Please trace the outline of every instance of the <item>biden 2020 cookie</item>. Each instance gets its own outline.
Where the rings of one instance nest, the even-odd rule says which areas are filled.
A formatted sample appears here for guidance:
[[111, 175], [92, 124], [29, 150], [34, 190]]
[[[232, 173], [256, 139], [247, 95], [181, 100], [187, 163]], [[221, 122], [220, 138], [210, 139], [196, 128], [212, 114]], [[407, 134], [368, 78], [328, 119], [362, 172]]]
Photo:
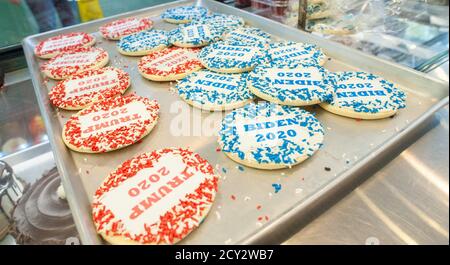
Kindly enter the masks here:
[[198, 154], [186, 149], [176, 148], [167, 148], [139, 155], [126, 161], [110, 174], [95, 193], [92, 205], [93, 220], [99, 234], [108, 242], [112, 244], [132, 244], [161, 245], [174, 244], [186, 237], [200, 225], [206, 217], [214, 201], [218, 187], [218, 176], [214, 172], [213, 166]]
[[325, 64], [327, 60], [327, 56], [316, 45], [300, 43], [292, 42], [280, 42], [271, 44], [268, 50], [268, 55], [271, 61], [276, 63], [299, 62], [306, 62], [310, 63], [314, 62], [321, 66]]
[[253, 100], [253, 96], [250, 91], [247, 85], [247, 73], [241, 74], [229, 74], [217, 73], [207, 70], [203, 70], [191, 74], [177, 84], [177, 90], [181, 98], [189, 104], [200, 109], [216, 111], [228, 110], [241, 107], [249, 103]]
[[235, 110], [224, 117], [218, 139], [221, 150], [230, 158], [238, 163], [254, 168], [265, 169], [278, 169], [291, 167], [300, 163], [310, 157], [321, 147], [324, 137], [324, 131], [322, 125], [313, 115], [306, 111], [296, 107], [286, 106], [281, 106], [273, 103], [261, 102], [258, 104], [250, 104]]
[[203, 47], [221, 39], [221, 30], [217, 27], [204, 24], [194, 24], [192, 25], [180, 26], [176, 29], [170, 32], [170, 42], [175, 46], [187, 48]]
[[152, 30], [148, 31], [144, 31], [121, 38], [117, 44], [117, 48], [120, 53], [124, 55], [131, 56], [141, 56], [146, 55], [152, 52], [161, 50], [169, 46], [169, 36], [168, 32], [161, 30]]
[[218, 42], [202, 49], [199, 55], [199, 58], [203, 65], [211, 71], [223, 73], [238, 73], [249, 72], [257, 65], [263, 62], [266, 58], [266, 52], [263, 46], [250, 46], [243, 44], [238, 44], [236, 43], [232, 44], [225, 42]]
[[329, 102], [323, 103], [319, 106], [330, 112], [343, 116], [360, 119], [381, 119], [395, 115], [399, 110], [406, 107], [406, 94], [394, 84], [378, 76], [369, 73], [361, 72], [342, 72], [331, 74], [329, 80], [333, 87], [332, 96]]
[[249, 74], [249, 83], [250, 91], [257, 96], [268, 101], [283, 105], [300, 106], [315, 105], [326, 101], [330, 96], [330, 87], [327, 82], [327, 71], [322, 67], [316, 64], [298, 63], [293, 63], [281, 64], [271, 63], [259, 65]]
[[167, 9], [162, 15], [162, 17], [166, 22], [176, 24], [185, 24], [190, 22], [194, 20], [200, 19], [207, 16], [209, 12], [207, 8], [202, 7], [198, 6], [181, 6], [183, 7], [178, 7]]

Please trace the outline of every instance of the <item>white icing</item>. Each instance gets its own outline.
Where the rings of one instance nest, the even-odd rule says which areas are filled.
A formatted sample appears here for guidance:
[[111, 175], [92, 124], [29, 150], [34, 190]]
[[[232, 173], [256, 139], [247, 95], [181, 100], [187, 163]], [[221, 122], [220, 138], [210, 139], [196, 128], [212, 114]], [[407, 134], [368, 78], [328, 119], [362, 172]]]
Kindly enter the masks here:
[[85, 65], [89, 65], [95, 63], [100, 53], [100, 51], [92, 51], [90, 52], [81, 53], [65, 54], [64, 56], [58, 57], [50, 63], [49, 63], [48, 67], [56, 67], [54, 68], [60, 67], [81, 66]]
[[[177, 205], [187, 194], [193, 193], [208, 176], [198, 171], [184, 163], [181, 156], [172, 154], [166, 154], [161, 157], [158, 162], [154, 163], [152, 168], [147, 168], [140, 171], [134, 176], [121, 183], [118, 187], [114, 188], [104, 195], [101, 201], [107, 209], [111, 210], [117, 219], [121, 220], [126, 231], [136, 235], [145, 233], [145, 225], [151, 225], [159, 222], [160, 217]], [[146, 200], [155, 193], [158, 198], [150, 205], [145, 205]], [[179, 186], [172, 186], [168, 182], [174, 183], [174, 177], [178, 177], [183, 182], [178, 182]], [[158, 190], [162, 187], [167, 187], [171, 190], [162, 193]], [[187, 178], [182, 172], [186, 170], [191, 176]]]
[[[305, 88], [312, 89], [321, 89], [320, 85], [314, 83], [314, 82], [323, 83], [323, 76], [318, 67], [307, 67], [309, 68], [293, 69], [286, 69], [272, 68], [267, 70], [265, 77], [269, 78], [272, 86], [279, 88], [288, 90], [293, 89]], [[301, 83], [305, 82], [305, 84]]]
[[254, 56], [258, 53], [259, 49], [255, 47], [244, 46], [224, 45], [219, 45], [210, 53], [205, 57], [208, 59], [218, 58], [217, 57], [226, 59], [230, 60], [234, 60], [242, 62], [250, 62]]
[[50, 51], [58, 50], [69, 46], [77, 45], [82, 44], [82, 41], [84, 37], [84, 35], [75, 35], [77, 36], [73, 36], [69, 37], [65, 36], [60, 39], [54, 40], [49, 40], [44, 42], [40, 52], [44, 53]]
[[[271, 148], [280, 146], [283, 144], [283, 140], [289, 140], [298, 144], [303, 139], [308, 139], [309, 137], [307, 130], [303, 128], [299, 125], [288, 122], [289, 119], [298, 121], [294, 115], [278, 115], [271, 117], [264, 117], [258, 116], [255, 118], [244, 118], [238, 115], [235, 122], [236, 126], [236, 132], [239, 137], [240, 145], [240, 150], [248, 151], [260, 148], [270, 147]], [[283, 126], [280, 126], [282, 122]]]
[[172, 69], [173, 67], [177, 65], [182, 64], [191, 60], [194, 60], [198, 58], [197, 53], [184, 49], [179, 49], [172, 52], [154, 60], [146, 64], [145, 67], [151, 68], [155, 68], [160, 71], [164, 71]]
[[375, 100], [379, 100], [382, 102], [386, 102], [390, 101], [390, 96], [380, 83], [380, 79], [368, 80], [362, 80], [354, 77], [344, 81], [340, 80], [336, 85], [338, 90], [334, 92], [335, 96], [335, 100], [337, 104], [341, 104], [345, 102], [350, 103], [354, 101], [365, 103], [373, 102]]
[[127, 104], [121, 107], [114, 108], [107, 111], [103, 111], [93, 112], [85, 115], [81, 115], [77, 118], [79, 118], [81, 133], [81, 138], [86, 138], [92, 135], [114, 130], [123, 126], [128, 126], [139, 121], [144, 121], [151, 118], [150, 113], [147, 111], [146, 106], [143, 102], [136, 101]]
[[125, 31], [129, 29], [138, 28], [140, 25], [140, 20], [138, 19], [134, 19], [118, 24], [109, 26], [106, 28], [107, 32], [111, 35], [118, 34], [120, 35], [121, 34]]
[[109, 89], [113, 88], [119, 84], [119, 80], [117, 72], [113, 70], [108, 70], [103, 73], [98, 75], [91, 76], [87, 76], [80, 79], [70, 80], [65, 83], [65, 99], [71, 98], [88, 94], [94, 92], [98, 92], [102, 90]]
[[145, 36], [141, 39], [137, 39], [133, 41], [128, 43], [128, 47], [129, 49], [133, 49], [137, 48], [138, 50], [142, 48], [143, 44], [144, 43], [149, 40], [160, 39], [165, 39], [166, 37], [165, 35], [158, 33], [152, 33], [150, 34], [145, 34]]

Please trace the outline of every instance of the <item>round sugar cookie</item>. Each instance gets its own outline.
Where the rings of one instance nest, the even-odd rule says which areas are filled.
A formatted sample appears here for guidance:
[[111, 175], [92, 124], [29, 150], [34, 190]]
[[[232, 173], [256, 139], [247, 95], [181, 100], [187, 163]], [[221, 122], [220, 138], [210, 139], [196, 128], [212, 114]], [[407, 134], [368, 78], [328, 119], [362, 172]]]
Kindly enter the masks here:
[[49, 38], [45, 40], [38, 43], [34, 50], [35, 55], [40, 58], [45, 59], [49, 59], [54, 57], [62, 53], [70, 51], [81, 48], [86, 48], [90, 47], [94, 45], [96, 41], [94, 36], [83, 32], [73, 32], [71, 33], [63, 34]]
[[249, 79], [249, 87], [251, 92], [255, 95], [265, 100], [282, 105], [299, 106], [315, 105], [328, 100], [331, 96], [331, 92], [327, 80], [327, 71], [322, 67], [315, 64], [299, 63], [295, 63], [282, 64], [270, 63], [257, 66], [250, 74]]
[[57, 80], [66, 79], [73, 75], [79, 74], [85, 71], [91, 70], [98, 69], [106, 65], [109, 60], [109, 56], [107, 52], [101, 48], [89, 47], [91, 48], [80, 48], [75, 50], [60, 54], [51, 59], [45, 63], [41, 67], [41, 71], [47, 76], [53, 79]]
[[233, 109], [241, 107], [249, 103], [254, 99], [247, 86], [247, 73], [241, 74], [229, 74], [217, 73], [206, 70], [202, 70], [189, 75], [178, 83], [176, 87], [181, 98], [189, 104], [195, 107], [206, 110], [215, 111], [220, 111]]
[[191, 21], [199, 19], [208, 15], [208, 9], [203, 7], [197, 6], [181, 6], [183, 7], [178, 7], [167, 9], [161, 16], [166, 22], [174, 24], [185, 24], [191, 22]]
[[169, 46], [169, 37], [168, 32], [161, 30], [151, 30], [145, 31], [123, 37], [120, 40], [117, 44], [117, 48], [120, 53], [124, 55], [131, 56], [141, 56], [146, 55], [152, 52], [161, 50]]
[[321, 147], [324, 136], [324, 131], [322, 126], [318, 120], [310, 113], [299, 108], [288, 106], [281, 106], [276, 104], [265, 102], [261, 102], [258, 104], [250, 104], [235, 110], [224, 117], [219, 135], [218, 141], [222, 151], [230, 158], [236, 162], [250, 167], [270, 170], [291, 167], [302, 162], [314, 154]]
[[154, 81], [162, 82], [165, 81], [172, 81], [181, 79], [191, 73], [199, 70], [203, 67], [198, 57], [200, 50], [196, 48], [187, 48], [171, 47], [160, 51], [154, 52], [142, 58], [138, 65], [139, 71], [144, 78]]
[[361, 72], [342, 72], [331, 74], [329, 79], [333, 87], [332, 96], [329, 102], [322, 103], [320, 106], [326, 110], [335, 114], [352, 118], [369, 120], [386, 118], [395, 115], [401, 109], [406, 107], [406, 94], [398, 88], [392, 83], [378, 76], [369, 73]]
[[195, 20], [190, 23], [190, 25], [199, 24], [208, 25], [217, 28], [221, 30], [221, 35], [225, 34], [244, 26], [245, 22], [243, 18], [237, 16], [231, 15], [222, 14], [218, 13], [214, 13], [214, 14]]
[[266, 50], [260, 45], [249, 46], [242, 44], [221, 42], [217, 42], [202, 49], [199, 55], [199, 58], [203, 65], [211, 71], [223, 73], [238, 73], [249, 72], [257, 65], [263, 62], [266, 58]]
[[71, 149], [78, 152], [89, 153], [102, 153], [120, 149], [135, 143], [149, 134], [158, 121], [159, 105], [156, 101], [133, 95], [129, 96], [119, 96], [94, 103], [71, 117], [64, 126], [62, 136], [64, 143]]
[[161, 245], [175, 244], [187, 236], [199, 226], [206, 217], [214, 201], [218, 187], [218, 176], [214, 172], [213, 166], [198, 154], [186, 149], [168, 148], [139, 155], [126, 161], [110, 174], [95, 193], [92, 205], [93, 220], [98, 233], [108, 242], [112, 244], [128, 244]]
[[130, 85], [130, 78], [129, 74], [117, 68], [109, 67], [91, 70], [73, 76], [68, 79], [61, 81], [51, 89], [49, 96], [50, 100], [56, 107], [68, 110], [80, 110], [96, 102], [122, 94], [127, 90]]
[[271, 35], [258, 28], [246, 27], [241, 27], [239, 28], [234, 30], [226, 34], [225, 33], [224, 39], [226, 42], [233, 43], [244, 43], [247, 45], [264, 45], [270, 42], [271, 40]]
[[101, 34], [105, 39], [114, 40], [118, 40], [123, 37], [129, 35], [143, 31], [149, 30], [153, 27], [153, 22], [148, 18], [124, 18], [126, 19], [121, 19], [110, 22], [100, 27], [99, 30]]
[[178, 47], [190, 48], [201, 47], [208, 45], [213, 42], [220, 40], [221, 36], [221, 31], [217, 28], [212, 26], [201, 24], [196, 24], [192, 25], [181, 26], [174, 30], [170, 32], [170, 43]]
[[316, 45], [292, 42], [280, 42], [271, 44], [268, 51], [268, 55], [271, 61], [276, 62], [285, 63], [294, 61], [297, 62], [313, 61], [322, 66], [326, 63], [327, 57], [320, 48], [319, 49]]

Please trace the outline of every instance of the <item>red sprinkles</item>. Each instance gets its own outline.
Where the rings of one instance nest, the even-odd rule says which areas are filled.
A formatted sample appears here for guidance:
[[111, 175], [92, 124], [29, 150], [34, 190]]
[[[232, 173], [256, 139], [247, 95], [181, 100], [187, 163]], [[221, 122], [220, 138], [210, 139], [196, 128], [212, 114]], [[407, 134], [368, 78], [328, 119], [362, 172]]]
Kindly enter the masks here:
[[[101, 48], [90, 47], [92, 48], [81, 48], [73, 50], [69, 52], [63, 53], [58, 55], [41, 66], [41, 71], [47, 71], [50, 73], [50, 77], [58, 79], [64, 79], [69, 77], [73, 75], [79, 74], [85, 71], [92, 70], [104, 66], [98, 64], [103, 61], [108, 60], [109, 56], [107, 52]], [[97, 53], [96, 57], [93, 60], [87, 61], [85, 55], [89, 53]], [[68, 65], [64, 65], [65, 60], [66, 61], [70, 59], [72, 64]], [[82, 63], [76, 64], [77, 60], [84, 62]]]
[[[111, 98], [124, 93], [130, 85], [130, 79], [129, 74], [117, 68], [108, 67], [95, 70], [90, 70], [82, 73], [60, 82], [52, 88], [49, 94], [49, 97], [52, 104], [60, 108], [74, 110], [83, 108], [93, 103], [109, 98]], [[67, 84], [76, 82], [79, 81], [77, 84], [76, 89], [80, 90], [84, 89], [84, 93], [79, 93], [73, 96], [67, 96]], [[113, 80], [102, 78], [99, 77], [108, 73], [115, 73], [118, 77]]]
[[130, 35], [138, 32], [151, 29], [153, 23], [150, 19], [146, 18], [125, 18], [127, 19], [122, 19], [111, 22], [104, 25], [99, 28], [99, 30], [104, 38], [109, 39], [118, 39], [124, 36]]
[[[35, 53], [38, 57], [47, 57], [51, 58], [59, 54], [81, 48], [85, 48], [89, 47], [95, 43], [95, 39], [92, 35], [82, 32], [72, 32], [74, 33], [63, 34], [47, 39], [39, 43], [34, 49]], [[76, 41], [72, 39], [78, 37], [80, 37], [80, 39]], [[64, 42], [64, 39], [68, 40], [73, 40], [69, 41]], [[58, 45], [52, 44], [53, 43], [58, 43]]]
[[[204, 159], [197, 154], [185, 149], [164, 149], [150, 153], [145, 153], [136, 157], [126, 161], [107, 177], [103, 184], [96, 191], [92, 205], [93, 209], [93, 219], [99, 233], [112, 237], [124, 237], [130, 240], [143, 244], [172, 244], [182, 239], [199, 226], [204, 216], [212, 205], [217, 191], [218, 181], [218, 176], [214, 174], [212, 166]], [[102, 203], [102, 200], [107, 193], [128, 179], [133, 177], [140, 171], [144, 169], [151, 168], [163, 157], [169, 154], [180, 156], [185, 166], [191, 170], [204, 174], [204, 179], [197, 188], [179, 200], [177, 204], [164, 214], [160, 216], [159, 221], [155, 223], [144, 224], [145, 232], [141, 234], [133, 234], [126, 230], [122, 220], [116, 217], [113, 212]]]
[[[178, 75], [193, 72], [202, 68], [203, 67], [200, 61], [197, 56], [201, 49], [195, 48], [187, 48], [171, 47], [163, 50], [154, 52], [142, 58], [138, 66], [141, 73], [148, 75], [163, 76]], [[160, 65], [165, 65], [164, 69], [161, 69]]]
[[[159, 105], [156, 101], [133, 95], [124, 97], [119, 96], [101, 101], [95, 103], [89, 107], [72, 116], [64, 126], [63, 135], [69, 147], [81, 151], [97, 153], [106, 152], [128, 146], [143, 138], [148, 132], [148, 128], [154, 126], [158, 119]], [[91, 113], [102, 111], [107, 111], [111, 109], [122, 107], [133, 102], [141, 102], [145, 104], [150, 118], [143, 120], [136, 120], [128, 126], [123, 126], [116, 129], [94, 134], [87, 137], [82, 137], [82, 133], [80, 124], [79, 117]]]

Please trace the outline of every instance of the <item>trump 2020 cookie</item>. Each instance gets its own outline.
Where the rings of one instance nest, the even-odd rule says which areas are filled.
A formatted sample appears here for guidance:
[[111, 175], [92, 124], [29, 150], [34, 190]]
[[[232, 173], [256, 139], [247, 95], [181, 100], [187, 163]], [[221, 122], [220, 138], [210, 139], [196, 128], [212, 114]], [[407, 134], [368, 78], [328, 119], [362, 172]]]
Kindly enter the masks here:
[[80, 110], [96, 102], [122, 94], [127, 90], [130, 85], [130, 79], [129, 74], [117, 68], [109, 67], [93, 70], [89, 70], [60, 82], [52, 88], [49, 94], [49, 96], [51, 103], [59, 108], [69, 110]]
[[177, 84], [176, 88], [181, 98], [189, 104], [200, 109], [215, 111], [229, 110], [244, 106], [252, 101], [253, 97], [247, 86], [247, 74], [229, 74], [217, 73], [207, 70], [203, 70], [191, 74]]
[[169, 41], [168, 32], [161, 30], [152, 30], [148, 31], [144, 31], [121, 38], [117, 44], [117, 48], [120, 53], [124, 55], [131, 56], [141, 56], [146, 55], [152, 52], [161, 50], [169, 46]]
[[133, 95], [129, 96], [119, 96], [94, 103], [94, 104], [72, 116], [66, 123], [63, 128], [62, 137], [66, 146], [75, 151], [86, 153], [102, 153], [120, 149], [133, 144], [148, 135], [156, 124], [158, 120], [159, 104], [154, 100]]
[[96, 43], [95, 37], [90, 34], [82, 32], [73, 32], [52, 37], [40, 42], [35, 48], [34, 51], [36, 56], [43, 59], [49, 59], [54, 57], [62, 53], [70, 51], [81, 48], [87, 48], [92, 46]]
[[219, 134], [218, 141], [222, 151], [230, 158], [238, 163], [254, 168], [265, 169], [278, 169], [291, 167], [300, 163], [313, 155], [322, 145], [324, 137], [324, 131], [322, 125], [313, 115], [306, 111], [296, 107], [286, 106], [281, 106], [273, 103], [261, 102], [258, 104], [250, 104], [235, 110], [225, 116]]
[[327, 73], [324, 68], [315, 64], [297, 63], [277, 64], [273, 63], [263, 64], [258, 66], [249, 74], [249, 83], [250, 91], [257, 96], [268, 101], [283, 105], [300, 106], [314, 105], [325, 101], [331, 96], [329, 86], [327, 82]]
[[91, 70], [98, 69], [106, 65], [109, 60], [109, 56], [107, 52], [101, 48], [89, 47], [91, 48], [81, 48], [64, 53], [58, 55], [48, 61], [41, 66], [41, 71], [47, 76], [53, 79], [57, 80], [66, 79], [73, 75], [79, 74], [85, 71]]
[[195, 6], [181, 6], [183, 7], [178, 7], [167, 9], [161, 16], [166, 22], [174, 24], [185, 24], [191, 22], [191, 21], [199, 19], [208, 15], [208, 9], [203, 7]]
[[314, 62], [321, 66], [325, 64], [327, 60], [327, 56], [316, 45], [300, 43], [292, 42], [280, 42], [271, 44], [268, 53], [270, 60], [276, 63], [278, 62], [282, 63], [293, 62]]
[[199, 70], [203, 67], [198, 57], [200, 49], [196, 48], [186, 48], [172, 47], [159, 51], [150, 53], [150, 54], [142, 58], [138, 65], [139, 71], [144, 78], [154, 81], [162, 82], [165, 81], [172, 81], [181, 79], [191, 73]]
[[112, 244], [131, 244], [158, 245], [174, 244], [186, 237], [201, 224], [206, 217], [214, 201], [218, 187], [218, 175], [215, 174], [212, 166], [198, 154], [186, 149], [176, 148], [168, 148], [139, 155], [126, 161], [108, 176], [101, 186], [96, 191], [92, 205], [93, 220], [99, 234], [108, 242]]
[[118, 40], [123, 37], [129, 35], [142, 31], [149, 30], [153, 27], [153, 22], [148, 18], [124, 18], [126, 19], [121, 19], [113, 21], [104, 25], [99, 28], [100, 33], [105, 39], [114, 40]]
[[320, 106], [326, 110], [335, 114], [352, 118], [361, 119], [381, 119], [395, 115], [399, 110], [406, 107], [406, 96], [404, 92], [398, 88], [392, 83], [378, 76], [369, 73], [361, 72], [343, 72], [331, 74], [329, 80], [333, 87], [332, 96], [329, 102], [322, 103]]
[[266, 59], [266, 52], [263, 46], [250, 46], [243, 44], [239, 44], [235, 43], [231, 44], [226, 42], [218, 42], [202, 49], [199, 55], [199, 58], [202, 64], [208, 69], [215, 72], [226, 73], [242, 73], [251, 71], [254, 67], [262, 62]]

